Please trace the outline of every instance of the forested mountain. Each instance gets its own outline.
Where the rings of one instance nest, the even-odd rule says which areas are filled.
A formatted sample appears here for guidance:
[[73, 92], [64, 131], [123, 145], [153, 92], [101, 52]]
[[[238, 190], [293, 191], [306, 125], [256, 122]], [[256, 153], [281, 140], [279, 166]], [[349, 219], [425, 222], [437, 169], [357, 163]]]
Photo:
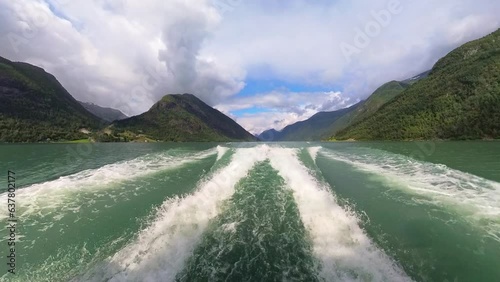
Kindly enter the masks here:
[[[330, 135], [325, 137], [330, 137], [339, 131], [353, 124], [355, 124], [365, 119], [370, 116], [378, 110], [384, 105], [402, 93], [409, 85], [403, 82], [391, 81], [381, 86], [366, 100], [360, 103], [358, 107], [353, 111], [349, 112], [335, 121], [330, 127], [328, 133]], [[413, 79], [413, 83], [423, 78], [425, 76], [418, 76]]]
[[190, 94], [183, 94], [181, 95], [166, 95], [147, 112], [137, 116], [114, 122], [111, 129], [114, 135], [126, 137], [132, 135], [136, 136], [141, 135], [154, 140], [171, 141], [255, 141], [256, 137], [252, 135], [231, 119], [217, 110], [209, 106], [195, 96]]
[[430, 74], [431, 70], [429, 70], [422, 73], [411, 78], [407, 79], [403, 81], [401, 81], [402, 83], [411, 85], [419, 81], [420, 80], [425, 78]]
[[456, 49], [437, 62], [428, 77], [410, 86], [401, 94], [382, 107], [376, 112], [367, 118], [352, 125], [336, 134], [335, 139], [378, 140], [441, 139], [467, 139], [500, 138], [500, 30], [481, 39], [470, 42]]
[[84, 128], [89, 129], [96, 129], [104, 125], [100, 119], [89, 112], [73, 98], [53, 76], [40, 68], [26, 63], [12, 62], [0, 56], [0, 142], [35, 142], [51, 140], [72, 140], [88, 137], [79, 131]]

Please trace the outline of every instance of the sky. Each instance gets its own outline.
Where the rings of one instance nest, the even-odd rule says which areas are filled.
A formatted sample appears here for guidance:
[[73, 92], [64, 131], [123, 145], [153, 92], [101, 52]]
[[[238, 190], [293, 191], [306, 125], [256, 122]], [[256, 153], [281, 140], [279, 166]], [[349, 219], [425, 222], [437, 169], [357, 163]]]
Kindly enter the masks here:
[[0, 0], [0, 56], [37, 65], [52, 73], [76, 99], [118, 109], [128, 115], [135, 115], [146, 111], [165, 94], [191, 93], [234, 119], [254, 135], [272, 127], [278, 130], [292, 123], [306, 119], [320, 111], [331, 111], [347, 107], [367, 98], [377, 88], [390, 80], [404, 80], [431, 68], [437, 60], [465, 42], [487, 35], [500, 27], [500, 1], [496, 0], [316, 0], [20, 0]]

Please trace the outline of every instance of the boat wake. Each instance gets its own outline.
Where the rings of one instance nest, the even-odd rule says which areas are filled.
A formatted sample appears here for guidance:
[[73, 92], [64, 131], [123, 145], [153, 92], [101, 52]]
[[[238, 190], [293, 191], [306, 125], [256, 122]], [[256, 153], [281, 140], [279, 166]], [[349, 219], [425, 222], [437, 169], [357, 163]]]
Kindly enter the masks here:
[[75, 281], [173, 281], [177, 273], [183, 269], [185, 262], [199, 241], [201, 236], [207, 227], [210, 221], [222, 211], [222, 203], [233, 195], [236, 183], [247, 174], [254, 164], [265, 159], [268, 149], [267, 145], [254, 149], [239, 149], [235, 152], [229, 165], [221, 169], [209, 178], [201, 181], [196, 192], [183, 198], [168, 199], [157, 212], [156, 219], [145, 229], [138, 234], [136, 241], [123, 249], [94, 270]]
[[377, 175], [388, 181], [390, 186], [405, 192], [420, 196], [412, 199], [416, 201], [422, 201], [454, 210], [470, 222], [482, 228], [495, 240], [500, 241], [500, 183], [489, 180], [467, 173], [452, 169], [444, 165], [418, 161], [408, 157], [372, 149], [365, 149], [360, 152], [350, 153], [341, 152], [327, 149], [322, 149], [320, 155], [336, 161], [340, 161], [348, 164], [359, 170]]
[[[299, 231], [303, 227], [305, 241], [301, 250], [302, 257], [309, 252], [307, 245], [311, 245], [309, 257], [297, 262], [285, 260], [282, 254], [280, 264], [296, 264], [282, 267], [282, 276], [285, 280], [302, 266], [308, 270], [315, 269], [320, 278], [329, 281], [410, 281], [408, 277], [396, 263], [372, 242], [359, 225], [358, 219], [354, 213], [339, 206], [328, 188], [317, 180], [300, 161], [297, 155], [298, 150], [261, 145], [253, 148], [236, 148], [230, 163], [199, 183], [198, 188], [194, 193], [185, 197], [166, 200], [156, 213], [155, 219], [137, 235], [135, 241], [75, 281], [168, 281], [181, 280], [208, 272], [205, 277], [219, 277], [225, 272], [233, 276], [244, 267], [250, 268], [251, 262], [262, 261], [265, 266], [270, 261], [264, 258], [268, 252], [264, 251], [264, 242], [269, 242], [271, 237], [282, 238], [300, 238]], [[254, 170], [262, 167], [262, 162], [268, 162], [283, 185], [261, 185], [262, 178]], [[286, 194], [278, 191], [290, 191], [292, 202], [298, 211], [299, 225], [292, 228], [293, 220], [281, 217], [291, 213], [279, 211], [287, 203]], [[238, 245], [254, 249], [242, 251], [240, 255], [231, 256]], [[252, 216], [252, 210], [256, 214], [264, 212], [263, 218], [269, 218], [261, 222]], [[276, 194], [266, 194], [270, 188], [276, 190]], [[259, 205], [255, 200], [259, 198], [267, 204]], [[276, 213], [276, 217], [266, 217], [266, 213]], [[274, 200], [264, 200], [273, 195], [278, 198]], [[272, 202], [278, 205], [266, 211]], [[289, 226], [280, 232], [277, 226]], [[270, 218], [274, 218], [275, 225], [269, 225]], [[198, 268], [209, 267], [202, 272]], [[280, 239], [270, 245], [279, 244]], [[227, 150], [219, 149], [224, 155]], [[229, 260], [222, 264], [224, 257]], [[215, 231], [208, 226], [216, 226]]]
[[[119, 189], [123, 188], [123, 183], [159, 172], [179, 168], [187, 164], [199, 161], [210, 156], [217, 154], [217, 149], [211, 149], [205, 151], [174, 156], [168, 151], [161, 154], [154, 154], [148, 155], [131, 160], [110, 164], [97, 169], [92, 169], [86, 170], [51, 181], [32, 185], [18, 190], [16, 194], [16, 200], [22, 209], [17, 211], [22, 219], [33, 215], [38, 216], [42, 216], [56, 212], [77, 212], [80, 208], [81, 202], [74, 200], [82, 197], [82, 194], [91, 194], [94, 199], [99, 197], [104, 194], [109, 195], [109, 189]], [[3, 209], [0, 213], [0, 220], [7, 219], [7, 212]], [[0, 195], [0, 201], [6, 202], [7, 194], [5, 193]], [[130, 193], [135, 191], [123, 191], [123, 193]], [[92, 204], [92, 201], [84, 204]]]

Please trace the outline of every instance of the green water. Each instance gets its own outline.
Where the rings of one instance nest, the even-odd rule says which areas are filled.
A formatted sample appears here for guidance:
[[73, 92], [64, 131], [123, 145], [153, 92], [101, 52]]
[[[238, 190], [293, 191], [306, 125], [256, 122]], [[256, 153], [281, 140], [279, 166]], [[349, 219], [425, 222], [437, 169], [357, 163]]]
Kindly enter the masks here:
[[255, 168], [239, 183], [231, 200], [227, 202], [223, 208], [224, 212], [210, 224], [203, 239], [188, 262], [186, 268], [178, 276], [178, 281], [219, 281], [223, 280], [236, 281], [281, 281], [286, 280], [315, 281], [315, 265], [306, 231], [300, 220], [299, 213], [293, 201], [292, 192], [285, 189], [283, 180], [268, 162], [257, 164]]
[[[375, 142], [371, 143], [167, 144], [80, 144], [0, 145], [1, 190], [6, 191], [8, 170], [16, 172], [16, 214], [19, 220], [16, 232], [16, 275], [6, 273], [7, 229], [1, 230], [0, 253], [4, 261], [0, 281], [412, 281], [498, 281], [500, 275], [500, 142]], [[0, 217], [4, 223], [7, 219], [7, 195], [2, 191]]]

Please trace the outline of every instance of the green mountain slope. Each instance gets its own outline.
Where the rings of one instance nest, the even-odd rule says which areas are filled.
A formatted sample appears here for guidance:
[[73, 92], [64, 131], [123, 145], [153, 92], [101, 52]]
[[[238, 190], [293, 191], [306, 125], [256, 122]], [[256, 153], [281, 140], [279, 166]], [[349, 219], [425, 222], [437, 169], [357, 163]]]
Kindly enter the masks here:
[[217, 110], [209, 106], [193, 95], [189, 94], [181, 95], [168, 95], [164, 97], [158, 102], [147, 112], [138, 116], [114, 122], [112, 128], [114, 134], [121, 136], [125, 136], [129, 133], [136, 135], [143, 135], [148, 138], [165, 141], [255, 141], [256, 138], [231, 119]]
[[339, 131], [349, 126], [360, 122], [367, 118], [373, 114], [384, 105], [402, 93], [409, 85], [402, 82], [392, 81], [385, 84], [380, 87], [366, 100], [360, 103], [360, 104], [355, 110], [348, 113], [337, 120], [331, 125], [328, 131], [329, 137], [335, 134]]
[[419, 81], [425, 78], [430, 74], [431, 70], [429, 70], [411, 78], [407, 79], [403, 81], [402, 82], [402, 83], [411, 85], [414, 84]]
[[35, 142], [51, 140], [73, 140], [88, 137], [84, 134], [79, 132], [81, 128], [94, 129], [103, 125], [101, 120], [89, 112], [72, 97], [54, 77], [40, 68], [29, 64], [10, 61], [0, 57], [0, 142]]
[[128, 118], [128, 116], [127, 116], [120, 111], [116, 109], [103, 107], [96, 105], [92, 103], [88, 103], [79, 101], [79, 102], [85, 109], [93, 114], [98, 117], [108, 122], [111, 122]]
[[361, 121], [365, 119], [373, 114], [385, 104], [403, 92], [409, 85], [396, 81], [392, 81], [385, 84], [379, 88], [366, 100], [353, 112], [352, 123], [356, 123]]
[[467, 139], [500, 138], [500, 29], [490, 35], [478, 40], [470, 42], [453, 51], [437, 62], [428, 77], [412, 85], [400, 95], [382, 107], [372, 116], [341, 131], [336, 135], [336, 139], [347, 139], [351, 138], [359, 140], [377, 139], [382, 140], [421, 139]]

